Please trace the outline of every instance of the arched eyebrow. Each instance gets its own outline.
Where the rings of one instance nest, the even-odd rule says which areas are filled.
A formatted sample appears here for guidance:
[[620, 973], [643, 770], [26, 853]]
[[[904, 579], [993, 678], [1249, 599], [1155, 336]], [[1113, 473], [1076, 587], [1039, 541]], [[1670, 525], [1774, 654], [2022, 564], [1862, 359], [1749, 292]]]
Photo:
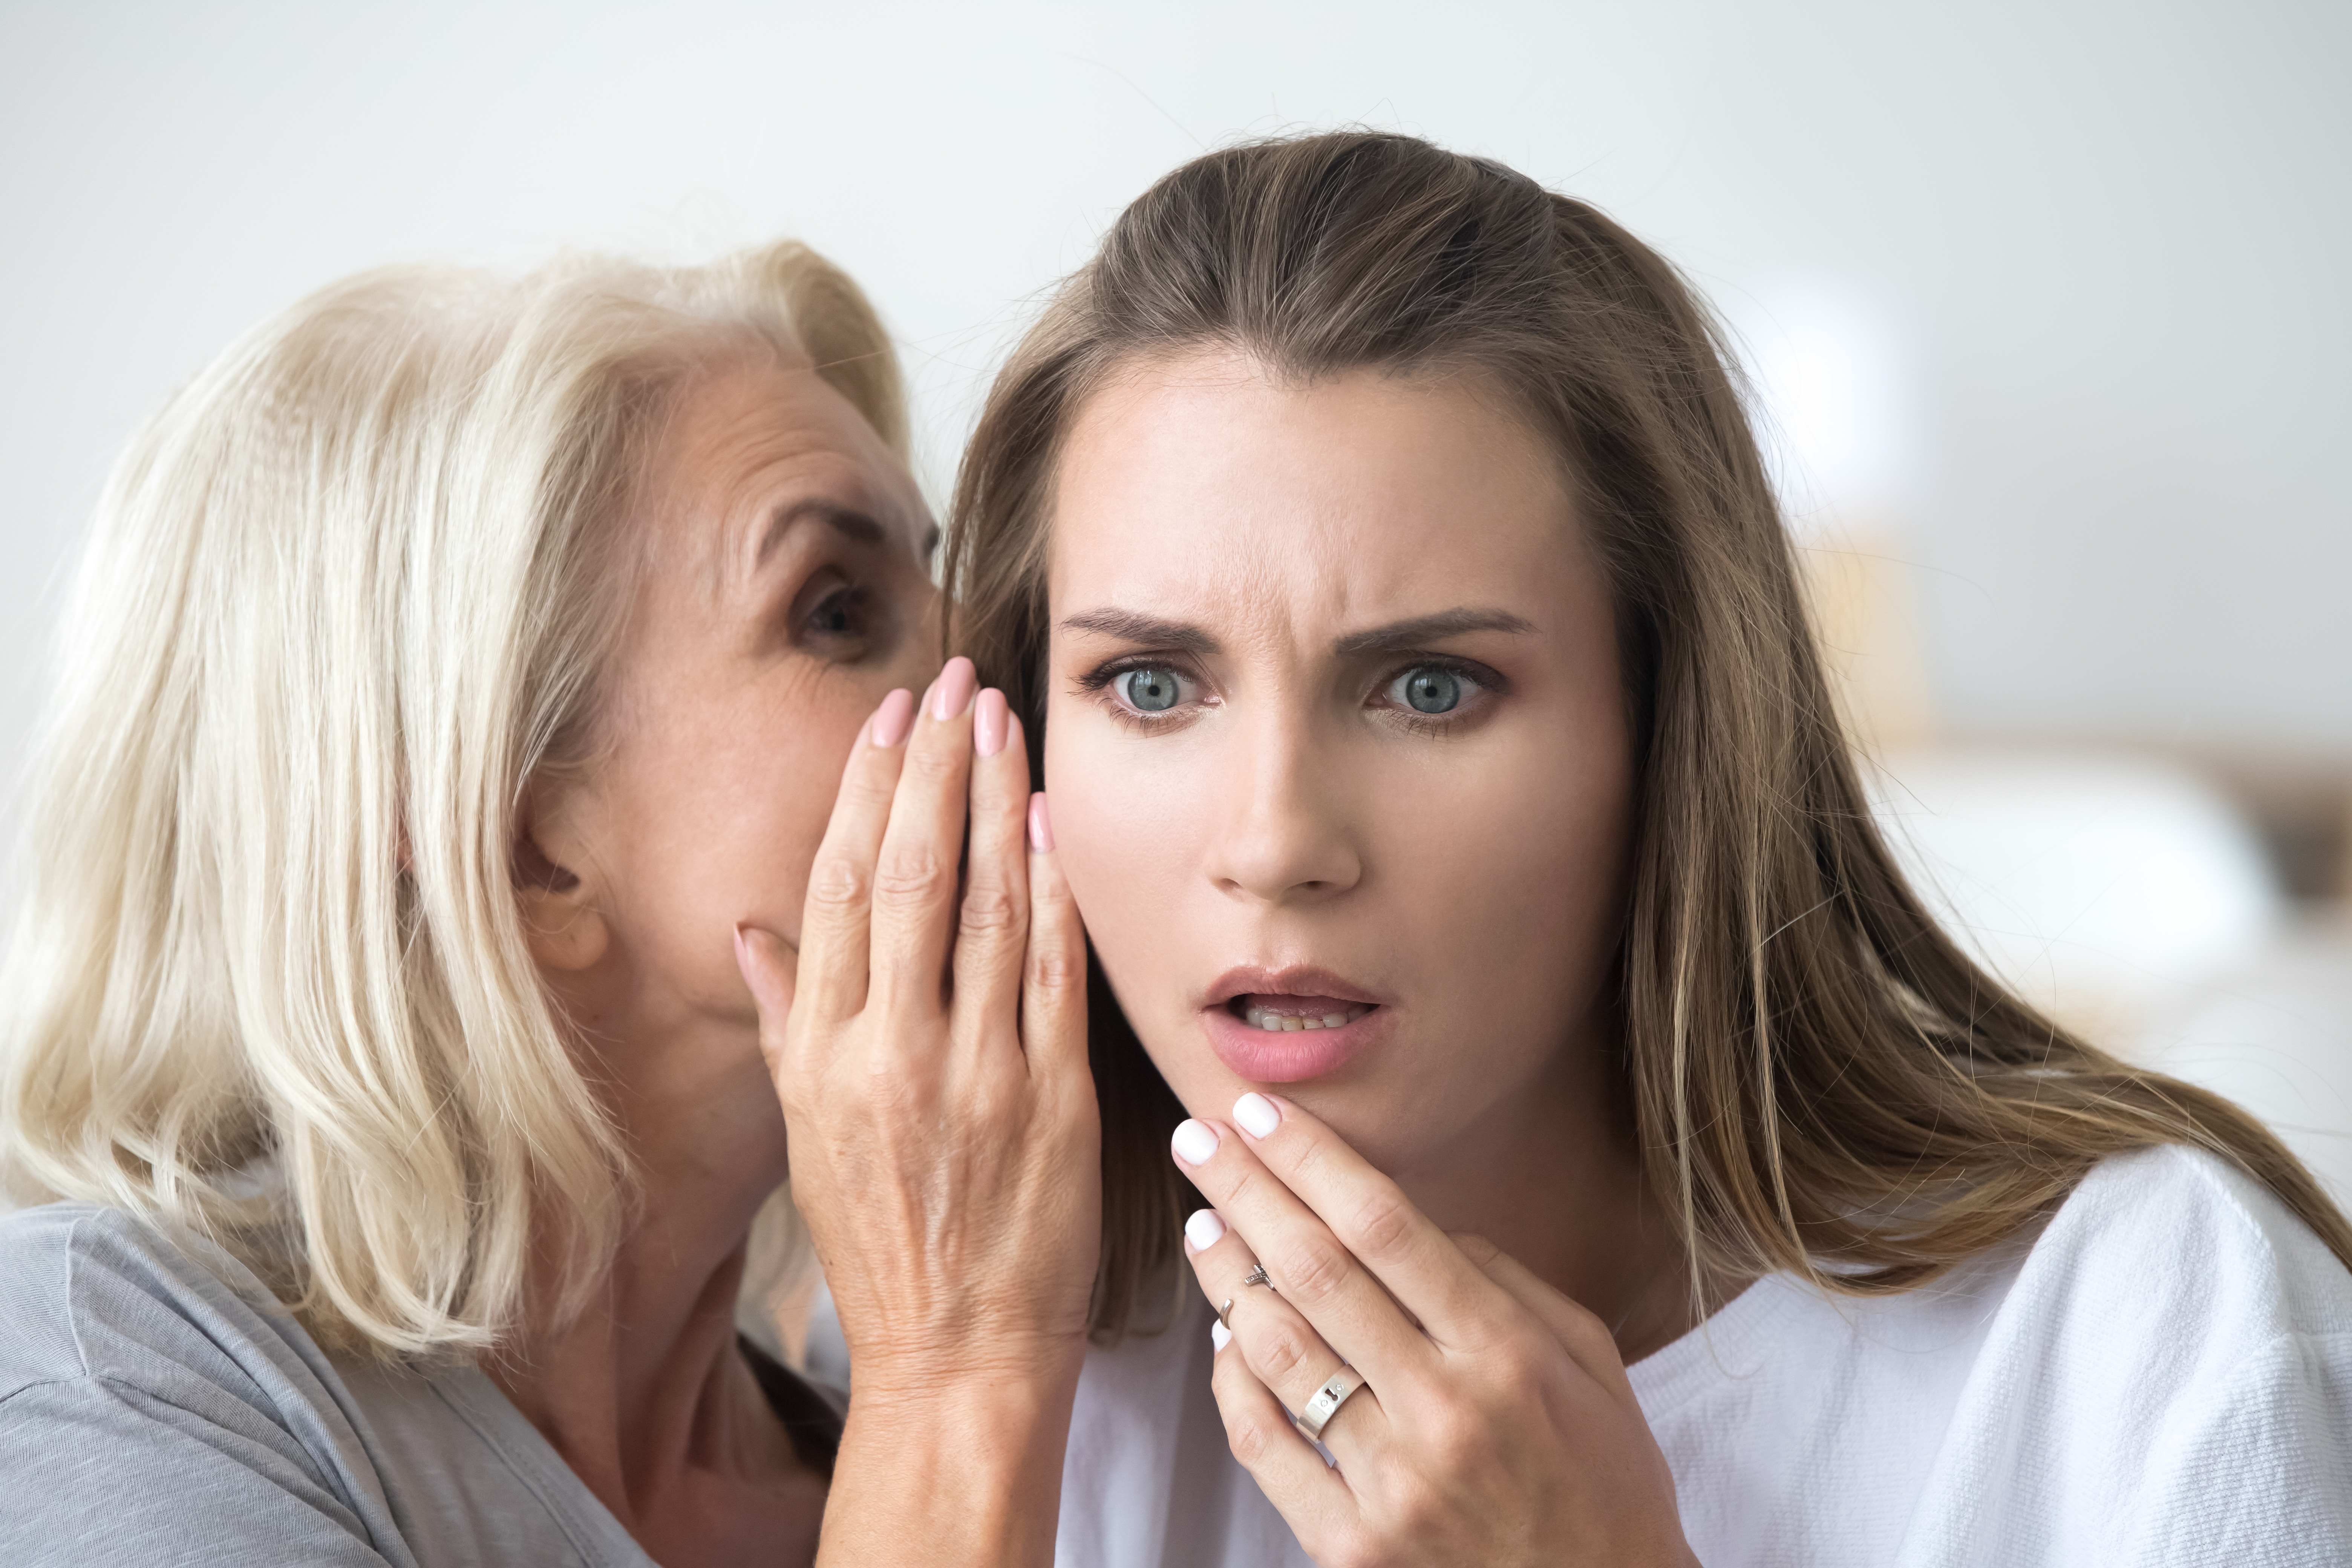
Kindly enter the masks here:
[[1496, 632], [1516, 635], [1532, 633], [1538, 628], [1524, 618], [1502, 610], [1465, 607], [1403, 620], [1344, 637], [1333, 645], [1336, 655], [1346, 659], [1370, 654], [1410, 652], [1453, 637], [1476, 632]]
[[770, 517], [754, 557], [755, 562], [764, 561], [777, 543], [803, 521], [822, 521], [845, 537], [861, 544], [878, 547], [887, 543], [889, 535], [882, 523], [864, 512], [826, 500], [809, 499], [778, 510]]
[[1147, 647], [1212, 656], [1220, 650], [1215, 639], [1197, 626], [1114, 607], [1082, 612], [1064, 618], [1059, 624], [1064, 630], [1093, 632]]
[[[1503, 610], [1465, 607], [1406, 619], [1347, 636], [1334, 642], [1334, 654], [1345, 659], [1374, 654], [1411, 652], [1450, 637], [1481, 631], [1521, 636], [1538, 629], [1524, 618]], [[1113, 607], [1074, 614], [1059, 623], [1065, 630], [1094, 632], [1143, 647], [1183, 651], [1206, 656], [1219, 652], [1217, 641], [1199, 626]]]

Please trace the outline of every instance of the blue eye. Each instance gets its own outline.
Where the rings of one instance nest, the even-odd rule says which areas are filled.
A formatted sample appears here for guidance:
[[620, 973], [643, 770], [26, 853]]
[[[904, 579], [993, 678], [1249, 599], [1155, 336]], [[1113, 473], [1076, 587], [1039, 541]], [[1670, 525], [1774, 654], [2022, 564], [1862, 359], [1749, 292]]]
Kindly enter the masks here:
[[1163, 712], [1176, 705], [1180, 699], [1180, 683], [1175, 672], [1164, 668], [1142, 668], [1121, 672], [1116, 679], [1116, 689], [1119, 696], [1137, 711], [1150, 713]]
[[1441, 667], [1423, 667], [1406, 672], [1396, 683], [1391, 691], [1402, 703], [1416, 712], [1432, 715], [1447, 713], [1458, 706], [1462, 699], [1462, 681], [1454, 673]]

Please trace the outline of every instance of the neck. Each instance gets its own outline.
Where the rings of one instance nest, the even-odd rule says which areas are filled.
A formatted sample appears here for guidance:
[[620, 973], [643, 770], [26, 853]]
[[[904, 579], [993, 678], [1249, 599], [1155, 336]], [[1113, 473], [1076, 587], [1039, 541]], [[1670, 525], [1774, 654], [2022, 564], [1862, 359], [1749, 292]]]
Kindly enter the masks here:
[[1412, 1202], [1444, 1229], [1482, 1236], [1602, 1321], [1629, 1364], [1690, 1330], [1702, 1314], [1693, 1307], [1686, 1254], [1668, 1210], [1644, 1180], [1620, 1091], [1604, 1068], [1612, 1054], [1598, 1044], [1579, 1043], [1558, 1053], [1537, 1081], [1498, 1098], [1444, 1147], [1392, 1173]]
[[[823, 1480], [803, 1468], [736, 1342], [735, 1313], [754, 1215], [781, 1180], [781, 1140], [757, 1124], [735, 1129], [709, 1113], [705, 1088], [677, 1116], [660, 1113], [670, 1096], [621, 1093], [615, 1109], [636, 1157], [640, 1186], [629, 1232], [583, 1310], [566, 1321], [541, 1308], [484, 1368], [583, 1481], [656, 1560], [669, 1564], [737, 1560], [751, 1538], [764, 1541], [756, 1560], [806, 1561], [813, 1553], [824, 1496]], [[551, 1307], [555, 1300], [556, 1259], [543, 1258], [530, 1299]], [[806, 1551], [771, 1555], [804, 1534]]]

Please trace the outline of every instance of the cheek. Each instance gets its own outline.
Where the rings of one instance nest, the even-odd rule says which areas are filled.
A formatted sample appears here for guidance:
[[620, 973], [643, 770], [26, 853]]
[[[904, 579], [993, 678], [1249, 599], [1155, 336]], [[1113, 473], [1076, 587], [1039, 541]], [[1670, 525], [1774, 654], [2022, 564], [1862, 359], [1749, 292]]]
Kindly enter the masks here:
[[731, 932], [738, 921], [759, 924], [797, 943], [808, 869], [830, 815], [843, 762], [866, 710], [855, 701], [796, 700], [690, 708], [681, 702], [635, 740], [629, 763], [630, 788], [614, 816], [615, 837], [623, 847], [611, 894], [625, 936], [682, 990], [734, 999], [740, 984], [733, 967]]
[[1146, 742], [1155, 750], [1139, 758], [1137, 742], [1102, 731], [1081, 713], [1069, 721], [1047, 725], [1045, 778], [1056, 850], [1097, 953], [1127, 998], [1138, 999], [1134, 987], [1171, 973], [1175, 965], [1154, 965], [1150, 957], [1181, 940], [1182, 928], [1167, 918], [1205, 858], [1205, 791], [1189, 787], [1186, 758], [1171, 748], [1181, 742], [1163, 737]]
[[1580, 1011], [1609, 967], [1618, 941], [1630, 821], [1630, 780], [1622, 748], [1601, 741], [1592, 745], [1536, 746], [1448, 781], [1447, 790], [1414, 817], [1400, 814], [1383, 835], [1396, 897], [1388, 901], [1392, 919], [1422, 931], [1428, 951], [1447, 954], [1443, 968], [1462, 988], [1465, 1004], [1496, 1017], [1507, 1011], [1535, 1023]]

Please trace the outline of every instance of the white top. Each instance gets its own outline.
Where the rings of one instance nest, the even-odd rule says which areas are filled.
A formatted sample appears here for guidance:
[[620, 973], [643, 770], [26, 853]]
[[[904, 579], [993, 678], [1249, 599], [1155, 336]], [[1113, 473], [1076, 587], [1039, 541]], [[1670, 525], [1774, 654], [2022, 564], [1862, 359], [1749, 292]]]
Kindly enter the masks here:
[[[1688, 1541], [1707, 1568], [1760, 1565], [2232, 1564], [2242, 1568], [2352, 1563], [2352, 1276], [2263, 1188], [2207, 1154], [2163, 1147], [2100, 1164], [2041, 1230], [1934, 1287], [1876, 1301], [1832, 1299], [1781, 1276], [1759, 1281], [1696, 1330], [1629, 1369], [1633, 1386], [1673, 1469]], [[1065, 1568], [1183, 1568], [1308, 1563], [1255, 1484], [1230, 1459], [1209, 1384], [1208, 1309], [1195, 1292], [1172, 1330], [1091, 1353], [1079, 1390], [1066, 1470], [1057, 1563]]]

